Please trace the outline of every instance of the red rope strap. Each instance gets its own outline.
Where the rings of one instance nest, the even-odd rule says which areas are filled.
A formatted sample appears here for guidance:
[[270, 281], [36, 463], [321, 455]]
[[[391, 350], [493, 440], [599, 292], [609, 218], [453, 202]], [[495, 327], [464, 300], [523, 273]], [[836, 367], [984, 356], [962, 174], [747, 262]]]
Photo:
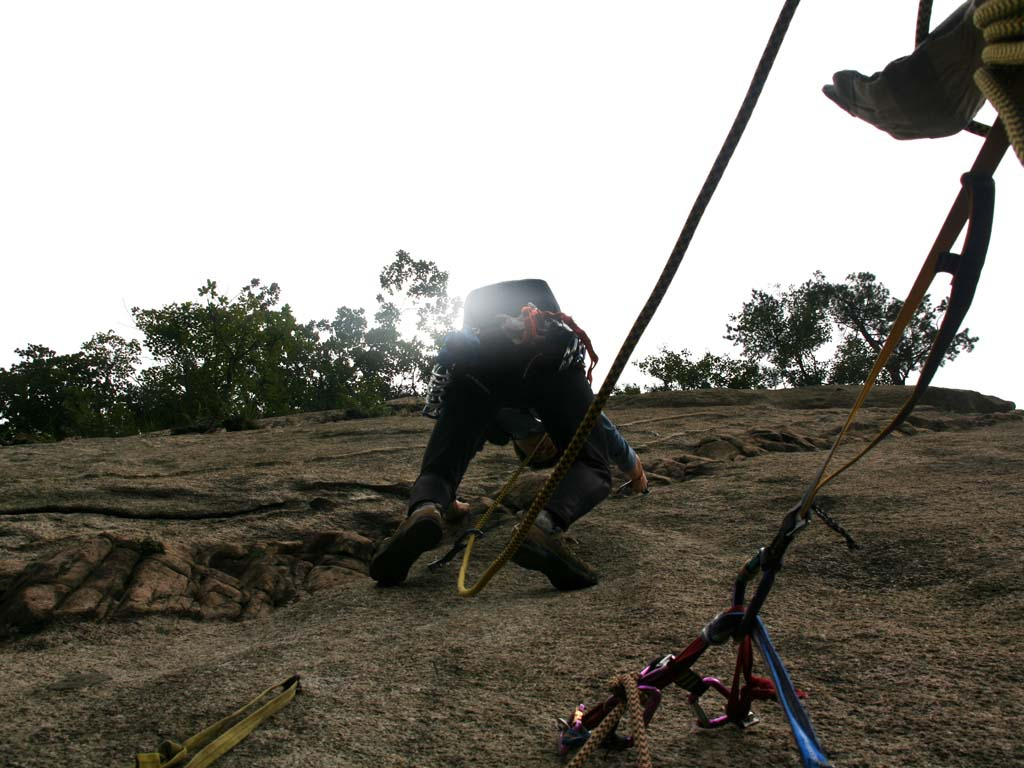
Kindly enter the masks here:
[[[769, 678], [752, 674], [753, 657], [751, 636], [747, 634], [739, 644], [735, 671], [726, 707], [726, 711], [731, 721], [739, 723], [746, 719], [754, 700], [777, 700], [777, 692], [773, 681]], [[806, 694], [800, 690], [796, 690], [798, 698], [804, 698]]]

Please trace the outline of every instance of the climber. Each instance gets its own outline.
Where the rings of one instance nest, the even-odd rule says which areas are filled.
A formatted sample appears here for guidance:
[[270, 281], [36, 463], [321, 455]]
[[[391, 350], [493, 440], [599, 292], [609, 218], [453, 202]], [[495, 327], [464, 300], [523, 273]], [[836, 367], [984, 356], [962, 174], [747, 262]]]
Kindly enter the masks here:
[[[370, 576], [384, 587], [402, 583], [418, 556], [440, 544], [443, 532], [443, 512], [452, 502], [469, 462], [490, 435], [502, 432], [510, 413], [523, 412], [540, 425], [554, 447], [553, 457], [566, 448], [594, 397], [583, 361], [589, 352], [592, 370], [595, 360], [589, 339], [560, 308], [545, 280], [504, 281], [471, 291], [465, 303], [463, 330], [448, 336], [435, 365], [425, 413], [437, 419], [423, 456], [421, 470], [408, 499], [406, 517], [394, 534], [379, 545], [370, 563]], [[613, 425], [596, 424], [562, 482], [539, 515], [512, 560], [524, 568], [540, 571], [559, 590], [581, 589], [598, 583], [595, 571], [569, 549], [561, 534], [608, 495], [611, 484], [609, 454], [622, 466], [624, 452], [631, 463], [628, 473], [632, 490], [644, 492], [647, 478], [633, 450], [608, 439], [612, 433], [624, 444]], [[544, 440], [538, 428], [532, 425], [524, 432], [506, 429], [525, 449], [529, 441]]]

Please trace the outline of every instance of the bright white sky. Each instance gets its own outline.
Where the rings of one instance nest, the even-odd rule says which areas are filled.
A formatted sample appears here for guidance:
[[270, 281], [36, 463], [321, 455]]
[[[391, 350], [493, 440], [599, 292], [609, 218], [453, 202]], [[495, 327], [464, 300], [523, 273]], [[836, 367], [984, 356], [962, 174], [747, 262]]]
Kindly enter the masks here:
[[[14, 348], [37, 342], [70, 353], [97, 330], [133, 334], [130, 309], [191, 299], [208, 277], [232, 295], [251, 277], [277, 282], [300, 320], [330, 319], [339, 305], [373, 308], [379, 270], [400, 248], [449, 270], [453, 295], [502, 279], [543, 276], [603, 356], [595, 389], [654, 283], [738, 106], [782, 2], [606, 2], [203, 2], [6, 2], [0, 9], [0, 244], [5, 282], [0, 310], [0, 366], [15, 362]], [[899, 142], [846, 114], [819, 93], [836, 69], [875, 71], [913, 47], [916, 0], [806, 1], [799, 10], [758, 110], [663, 305], [633, 359], [665, 347], [734, 352], [721, 335], [752, 290], [803, 282], [818, 268], [835, 281], [854, 271], [872, 271], [899, 297], [909, 288], [981, 143], [969, 134], [935, 141]], [[1017, 366], [1024, 170], [1009, 156], [998, 173], [996, 225], [985, 272], [967, 326], [982, 339], [976, 350], [938, 372], [936, 385], [972, 389], [1024, 403]], [[935, 1], [934, 24], [959, 4]], [[642, 381], [632, 364], [622, 381]], [[942, 279], [932, 290], [937, 301], [949, 283]]]

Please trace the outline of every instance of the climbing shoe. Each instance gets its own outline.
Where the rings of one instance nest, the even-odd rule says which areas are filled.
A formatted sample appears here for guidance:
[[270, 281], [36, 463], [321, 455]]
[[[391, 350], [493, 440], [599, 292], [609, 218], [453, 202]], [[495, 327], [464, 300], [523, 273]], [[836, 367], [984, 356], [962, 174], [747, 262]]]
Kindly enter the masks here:
[[369, 566], [369, 575], [382, 586], [396, 586], [404, 581], [412, 565], [421, 554], [437, 546], [441, 541], [443, 533], [442, 517], [436, 506], [429, 504], [418, 508], [405, 519], [392, 536], [383, 540], [372, 557]]
[[547, 532], [534, 523], [530, 529], [518, 550], [512, 558], [514, 562], [524, 568], [542, 572], [555, 588], [563, 591], [576, 590], [593, 586], [598, 583], [598, 577], [594, 569], [571, 552], [560, 534]]

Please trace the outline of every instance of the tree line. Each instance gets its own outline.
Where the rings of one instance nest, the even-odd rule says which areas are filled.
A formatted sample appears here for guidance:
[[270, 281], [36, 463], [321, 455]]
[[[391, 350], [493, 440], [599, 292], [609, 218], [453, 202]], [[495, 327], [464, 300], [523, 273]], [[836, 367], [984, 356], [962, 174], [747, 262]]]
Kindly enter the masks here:
[[[661, 382], [650, 389], [763, 388], [861, 384], [866, 380], [903, 304], [869, 272], [851, 273], [842, 284], [827, 281], [821, 272], [815, 272], [807, 282], [771, 293], [755, 290], [737, 314], [730, 315], [724, 337], [740, 349], [738, 356], [706, 354], [697, 359], [686, 349], [676, 351], [665, 349], [636, 363], [640, 370]], [[926, 294], [905, 333], [878, 376], [879, 384], [901, 385], [924, 364], [947, 303], [945, 299], [934, 307]], [[978, 338], [965, 329], [956, 334], [941, 364], [973, 349]]]
[[[448, 296], [448, 274], [431, 261], [415, 259], [400, 250], [379, 275], [380, 290], [372, 319], [361, 308], [339, 307], [333, 319], [301, 323], [281, 300], [279, 285], [254, 279], [233, 297], [222, 294], [213, 280], [198, 289], [198, 300], [178, 302], [155, 309], [131, 309], [142, 342], [109, 331], [95, 334], [76, 353], [62, 354], [36, 343], [15, 351], [21, 360], [0, 371], [0, 444], [74, 437], [119, 436], [157, 430], [202, 431], [217, 427], [242, 428], [259, 418], [305, 411], [344, 409], [351, 415], [384, 414], [386, 400], [422, 393], [436, 350], [461, 310], [461, 302]], [[636, 363], [638, 368], [659, 382], [648, 389], [747, 388], [863, 383], [901, 305], [870, 273], [852, 274], [842, 283], [830, 283], [817, 272], [807, 283], [771, 294], [755, 290], [737, 314], [730, 316], [725, 337], [741, 349], [737, 357], [707, 353], [697, 360], [689, 351], [665, 349]], [[927, 297], [880, 377], [881, 383], [902, 384], [923, 362], [945, 302], [934, 308]], [[977, 339], [964, 330], [955, 337], [945, 359], [972, 349]], [[142, 366], [144, 347], [153, 364]]]
[[[21, 360], [0, 371], [0, 443], [58, 440], [69, 437], [118, 436], [156, 430], [201, 431], [216, 427], [239, 428], [255, 419], [304, 411], [343, 409], [360, 416], [381, 413], [385, 400], [420, 392], [439, 340], [450, 328], [462, 305], [447, 295], [448, 275], [433, 262], [415, 259], [401, 250], [379, 275], [380, 291], [372, 319], [362, 308], [339, 307], [333, 320], [299, 323], [288, 304], [281, 304], [280, 286], [254, 279], [234, 297], [223, 294], [212, 280], [198, 289], [198, 300], [173, 303], [156, 309], [132, 308], [131, 313], [143, 340], [127, 339], [111, 331], [96, 333], [76, 353], [60, 354], [45, 346], [32, 344], [15, 351]], [[403, 319], [415, 316], [415, 332], [403, 331]], [[143, 346], [154, 362], [142, 367]]]

